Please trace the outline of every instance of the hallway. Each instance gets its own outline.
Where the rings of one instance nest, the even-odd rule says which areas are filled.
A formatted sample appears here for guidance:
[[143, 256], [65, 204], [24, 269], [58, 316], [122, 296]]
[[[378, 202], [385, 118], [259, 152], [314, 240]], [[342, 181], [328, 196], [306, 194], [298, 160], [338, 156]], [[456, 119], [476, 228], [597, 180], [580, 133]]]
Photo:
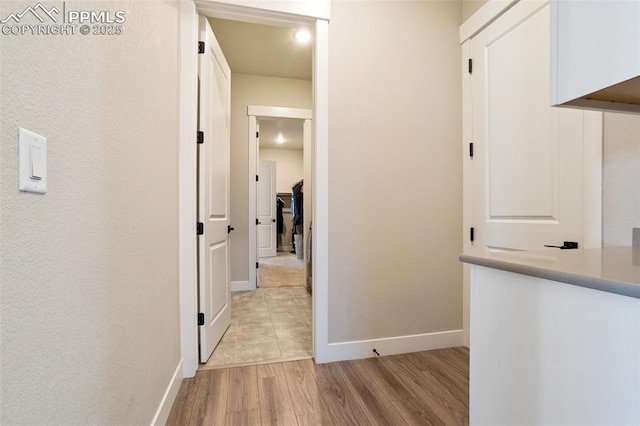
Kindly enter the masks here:
[[271, 362], [307, 359], [312, 357], [311, 304], [311, 297], [303, 286], [303, 278], [302, 260], [297, 260], [294, 255], [279, 253], [277, 257], [260, 259], [260, 283], [270, 284], [253, 291], [233, 292], [231, 296], [231, 324], [207, 363], [201, 369], [217, 368]]

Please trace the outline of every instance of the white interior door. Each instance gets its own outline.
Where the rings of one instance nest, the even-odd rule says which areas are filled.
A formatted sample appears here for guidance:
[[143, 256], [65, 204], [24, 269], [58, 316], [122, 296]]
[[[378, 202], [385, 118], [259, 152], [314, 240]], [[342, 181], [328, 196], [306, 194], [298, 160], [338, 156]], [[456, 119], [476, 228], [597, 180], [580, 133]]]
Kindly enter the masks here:
[[204, 144], [199, 144], [198, 153], [199, 168], [198, 181], [198, 219], [203, 225], [203, 234], [199, 236], [198, 244], [199, 294], [199, 308], [200, 316], [204, 315], [204, 324], [199, 326], [200, 350], [200, 362], [206, 362], [230, 324], [230, 304], [229, 243], [228, 236], [229, 214], [230, 122], [230, 81], [231, 73], [220, 47], [206, 18], [200, 16], [200, 40], [205, 42], [205, 52], [199, 55], [200, 102], [199, 107], [199, 130], [204, 132]]
[[473, 198], [474, 254], [490, 251], [541, 250], [546, 245], [562, 245], [564, 241], [576, 241], [581, 248], [595, 243], [584, 235], [589, 232], [589, 221], [594, 218], [584, 213], [593, 210], [593, 201], [601, 197], [600, 188], [585, 185], [588, 167], [600, 167], [596, 159], [588, 157], [593, 144], [601, 144], [601, 113], [549, 107], [549, 2], [530, 0], [520, 2], [471, 40], [473, 70], [471, 78], [472, 95], [473, 173], [474, 179]]
[[277, 213], [276, 208], [276, 170], [277, 164], [275, 161], [259, 160], [259, 179], [257, 183], [257, 227], [258, 257], [273, 257], [277, 255], [277, 228], [276, 217]]

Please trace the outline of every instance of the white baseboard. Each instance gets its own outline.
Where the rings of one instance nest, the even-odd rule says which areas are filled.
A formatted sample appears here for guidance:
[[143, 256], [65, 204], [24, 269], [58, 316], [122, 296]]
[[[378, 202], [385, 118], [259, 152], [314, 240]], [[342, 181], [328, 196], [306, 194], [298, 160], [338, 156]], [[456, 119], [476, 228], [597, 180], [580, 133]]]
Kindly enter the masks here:
[[237, 291], [250, 291], [255, 290], [255, 286], [251, 285], [249, 281], [231, 281], [231, 290], [232, 292]]
[[172, 377], [154, 417], [151, 424], [152, 426], [159, 425], [165, 425], [168, 419], [172, 407], [182, 382], [182, 359], [181, 359]]
[[329, 362], [368, 358], [377, 356], [373, 351], [374, 348], [381, 356], [407, 353], [453, 347], [462, 346], [464, 342], [464, 334], [463, 330], [454, 330], [450, 331], [376, 339], [349, 342], [331, 343], [328, 346], [328, 359], [323, 361]]

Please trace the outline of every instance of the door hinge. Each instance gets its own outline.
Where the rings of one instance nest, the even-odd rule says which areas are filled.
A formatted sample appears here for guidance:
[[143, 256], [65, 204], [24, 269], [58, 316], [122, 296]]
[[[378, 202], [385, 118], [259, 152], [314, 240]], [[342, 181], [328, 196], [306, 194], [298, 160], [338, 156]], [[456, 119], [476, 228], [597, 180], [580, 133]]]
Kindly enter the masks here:
[[199, 41], [198, 44], [198, 53], [200, 54], [204, 54], [205, 52], [205, 42], [203, 41]]
[[204, 224], [201, 222], [197, 222], [197, 235], [203, 235], [204, 233]]
[[474, 143], [470, 143], [469, 146], [469, 155], [472, 159], [474, 156]]
[[259, 219], [256, 219], [256, 225], [259, 225], [260, 224]]
[[256, 269], [260, 268], [259, 267], [259, 263], [257, 261], [256, 263]]
[[474, 240], [474, 227], [471, 227], [470, 230], [470, 241], [473, 242]]
[[198, 322], [198, 326], [201, 326], [205, 324], [205, 317], [204, 313], [198, 313], [198, 318], [197, 316]]
[[198, 131], [197, 134], [197, 143], [199, 144], [203, 144], [204, 142], [204, 132], [202, 131]]
[[259, 132], [256, 132], [256, 138], [259, 138]]
[[259, 180], [259, 175], [256, 175], [256, 182], [260, 181]]
[[468, 61], [468, 70], [469, 74], [472, 74], [473, 68], [473, 63], [471, 58], [469, 58]]

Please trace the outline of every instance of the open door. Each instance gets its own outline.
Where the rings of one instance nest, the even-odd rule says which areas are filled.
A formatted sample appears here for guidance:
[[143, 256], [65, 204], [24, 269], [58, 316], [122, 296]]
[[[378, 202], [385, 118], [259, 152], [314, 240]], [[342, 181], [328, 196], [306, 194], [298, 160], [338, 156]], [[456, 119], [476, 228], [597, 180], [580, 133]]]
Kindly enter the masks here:
[[230, 268], [228, 231], [229, 227], [230, 161], [230, 86], [231, 72], [220, 47], [206, 18], [200, 17], [200, 41], [204, 43], [204, 52], [199, 55], [199, 129], [203, 134], [204, 142], [198, 145], [198, 218], [199, 226], [198, 257], [200, 362], [205, 364], [230, 324]]
[[258, 251], [258, 257], [275, 257], [277, 254], [277, 223], [276, 218], [277, 214], [276, 203], [276, 170], [277, 164], [275, 161], [259, 160], [259, 179], [257, 183], [257, 229]]

